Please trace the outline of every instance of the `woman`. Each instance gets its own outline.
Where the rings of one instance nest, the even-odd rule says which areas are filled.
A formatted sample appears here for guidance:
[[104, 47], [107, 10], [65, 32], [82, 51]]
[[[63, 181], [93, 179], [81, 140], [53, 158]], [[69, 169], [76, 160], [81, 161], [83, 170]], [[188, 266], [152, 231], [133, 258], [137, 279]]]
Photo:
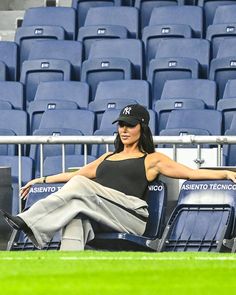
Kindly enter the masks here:
[[52, 237], [55, 232], [62, 228], [61, 250], [83, 250], [87, 242], [94, 238], [94, 233], [98, 231], [106, 231], [127, 232], [141, 235], [144, 233], [148, 214], [145, 195], [149, 182], [153, 181], [160, 174], [173, 178], [194, 180], [201, 179], [229, 179], [236, 182], [236, 172], [224, 170], [191, 169], [172, 160], [163, 154], [155, 152], [151, 132], [148, 126], [149, 120], [149, 113], [143, 106], [136, 104], [126, 106], [120, 113], [119, 118], [112, 123], [118, 122], [118, 133], [115, 143], [115, 153], [107, 152], [96, 160], [77, 171], [62, 173], [55, 175], [33, 179], [20, 189], [22, 198], [26, 198], [32, 185], [39, 183], [67, 182], [59, 191], [36, 203], [28, 210], [16, 216], [12, 216], [2, 210], [3, 217], [13, 228], [23, 230], [38, 248], [42, 248]]

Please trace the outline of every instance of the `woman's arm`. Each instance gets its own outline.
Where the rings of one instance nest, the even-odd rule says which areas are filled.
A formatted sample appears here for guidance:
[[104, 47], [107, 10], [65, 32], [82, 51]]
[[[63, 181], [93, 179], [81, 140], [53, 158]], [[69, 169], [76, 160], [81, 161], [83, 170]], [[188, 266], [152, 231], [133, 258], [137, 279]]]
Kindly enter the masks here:
[[236, 172], [231, 171], [227, 170], [202, 169], [193, 169], [182, 164], [176, 162], [171, 159], [167, 156], [163, 154], [159, 153], [154, 153], [152, 157], [152, 166], [155, 170], [157, 174], [162, 174], [169, 177], [179, 179], [188, 179], [192, 180], [209, 179], [229, 179], [235, 182], [236, 182]]
[[100, 164], [109, 153], [106, 153], [94, 161], [86, 165], [77, 171], [60, 173], [55, 175], [52, 175], [45, 177], [36, 178], [28, 182], [25, 186], [21, 188], [20, 193], [20, 194], [23, 199], [26, 198], [32, 185], [39, 183], [55, 183], [66, 182], [70, 180], [73, 176], [78, 175], [84, 176], [91, 179], [95, 178], [98, 165]]

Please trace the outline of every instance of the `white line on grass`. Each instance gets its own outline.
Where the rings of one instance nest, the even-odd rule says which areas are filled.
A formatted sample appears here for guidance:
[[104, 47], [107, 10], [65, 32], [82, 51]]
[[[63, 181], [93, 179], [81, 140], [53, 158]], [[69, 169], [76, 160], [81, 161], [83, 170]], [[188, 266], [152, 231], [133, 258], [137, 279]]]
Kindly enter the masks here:
[[[61, 256], [63, 257], [59, 257], [58, 256], [58, 260], [69, 261], [84, 261], [88, 260], [105, 261], [123, 261], [127, 260], [140, 261], [180, 261], [195, 260], [216, 261], [236, 261], [236, 256], [226, 256], [206, 257], [202, 256], [196, 257], [162, 257], [158, 256], [146, 257], [148, 256], [134, 257], [130, 256], [124, 257], [108, 257], [104, 256], [96, 257], [98, 256], [78, 257], [74, 256], [70, 257], [66, 257]], [[16, 261], [35, 260], [42, 260], [57, 259], [57, 258], [43, 257], [37, 256], [39, 257], [11, 257], [5, 256], [7, 257], [0, 257], [0, 261], [11, 261], [18, 260]]]

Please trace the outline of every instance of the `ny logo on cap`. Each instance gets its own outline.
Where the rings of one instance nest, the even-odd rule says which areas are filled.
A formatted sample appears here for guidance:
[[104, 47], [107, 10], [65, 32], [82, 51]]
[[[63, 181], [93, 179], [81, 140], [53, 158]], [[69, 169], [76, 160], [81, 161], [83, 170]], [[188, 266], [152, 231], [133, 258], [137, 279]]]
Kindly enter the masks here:
[[132, 109], [131, 107], [125, 107], [124, 111], [123, 109], [123, 114], [128, 115], [130, 115], [130, 113]]

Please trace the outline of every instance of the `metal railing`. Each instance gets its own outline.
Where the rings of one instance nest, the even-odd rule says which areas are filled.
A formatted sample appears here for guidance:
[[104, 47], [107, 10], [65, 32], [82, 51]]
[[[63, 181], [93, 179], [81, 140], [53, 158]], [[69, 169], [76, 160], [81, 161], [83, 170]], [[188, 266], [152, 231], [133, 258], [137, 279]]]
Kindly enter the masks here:
[[[84, 147], [84, 164], [87, 164], [88, 146], [94, 144], [105, 144], [107, 152], [109, 149], [109, 144], [113, 144], [115, 136], [13, 136], [0, 136], [0, 144], [14, 144], [18, 145], [18, 183], [20, 189], [22, 182], [22, 161], [21, 161], [23, 146], [28, 145], [35, 144], [40, 146], [40, 176], [44, 176], [43, 167], [44, 152], [43, 146], [46, 144], [61, 144], [62, 150], [62, 172], [66, 171], [65, 170], [65, 146], [68, 144], [82, 144]], [[201, 167], [201, 155], [202, 145], [206, 144], [213, 145], [217, 147], [217, 166], [222, 166], [222, 149], [223, 145], [236, 144], [236, 136], [207, 136], [185, 135], [182, 136], [153, 136], [154, 143], [156, 146], [160, 144], [161, 145], [168, 144], [172, 145], [173, 151], [173, 159], [176, 160], [176, 153], [179, 145], [183, 146], [192, 145], [196, 145], [197, 153], [197, 157], [199, 160], [198, 167]]]

